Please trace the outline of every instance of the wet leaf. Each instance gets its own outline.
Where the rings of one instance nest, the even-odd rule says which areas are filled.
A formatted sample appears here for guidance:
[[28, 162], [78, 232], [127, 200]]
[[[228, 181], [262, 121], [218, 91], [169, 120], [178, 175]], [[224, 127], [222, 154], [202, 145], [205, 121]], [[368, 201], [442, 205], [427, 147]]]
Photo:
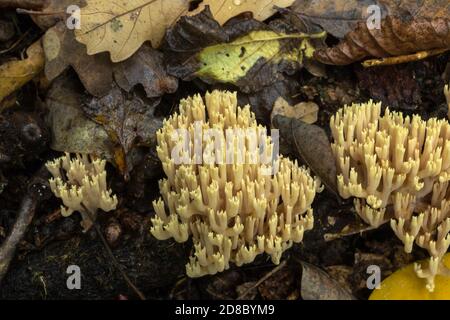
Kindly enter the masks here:
[[120, 87], [128, 92], [137, 84], [141, 84], [149, 98], [158, 97], [166, 93], [172, 93], [176, 91], [178, 87], [178, 80], [174, 77], [168, 75], [165, 69], [163, 61], [163, 54], [147, 45], [144, 45], [130, 58], [120, 63], [114, 64], [114, 77], [116, 82]]
[[110, 139], [114, 145], [114, 156], [115, 162], [123, 175], [127, 176], [131, 170], [132, 166], [128, 157], [133, 148], [139, 146], [144, 146], [148, 147], [155, 144], [156, 140], [156, 132], [162, 125], [162, 119], [153, 115], [156, 106], [160, 100], [152, 101], [145, 100], [136, 94], [128, 96], [118, 87], [113, 87], [109, 94], [101, 98], [93, 98], [83, 105], [84, 111], [91, 119], [104, 127]]
[[49, 29], [43, 37], [43, 45], [46, 57], [45, 72], [47, 79], [52, 81], [71, 65], [74, 69], [88, 92], [95, 96], [102, 96], [108, 93], [112, 85], [112, 65], [107, 54], [103, 53], [90, 56], [86, 54], [86, 50], [84, 46], [75, 40], [73, 31], [68, 29], [64, 23], [60, 22], [55, 26]]
[[105, 51], [110, 52], [112, 61], [117, 62], [125, 60], [138, 50], [141, 45], [146, 41], [151, 41], [152, 46], [155, 48], [159, 46], [162, 39], [167, 28], [171, 25], [182, 15], [187, 12], [189, 4], [189, 0], [173, 0], [169, 1], [159, 0], [141, 0], [114, 2], [107, 0], [86, 0], [87, 5], [81, 9], [80, 18], [82, 22], [80, 29], [75, 32], [77, 40], [87, 46], [87, 51], [90, 55]]
[[321, 180], [328, 189], [337, 195], [336, 168], [335, 158], [332, 152], [329, 140], [327, 135], [321, 127], [303, 122], [303, 121], [278, 115], [274, 117], [274, 126], [280, 130], [280, 135], [284, 137], [289, 141], [293, 140], [295, 144], [298, 154], [311, 169]]
[[6, 97], [21, 87], [40, 73], [44, 67], [44, 52], [41, 44], [41, 40], [38, 40], [29, 47], [26, 52], [27, 58], [23, 60], [10, 61], [0, 65], [0, 102]]
[[[367, 8], [358, 1], [349, 2], [341, 0], [322, 0], [317, 2], [317, 15], [322, 16], [327, 16], [327, 12], [331, 12], [334, 17], [327, 20], [334, 20], [333, 24], [322, 22], [316, 19], [317, 23], [321, 24], [328, 33], [340, 35], [349, 29], [348, 22], [349, 15], [356, 21], [339, 44], [330, 48], [317, 50], [314, 55], [318, 61], [329, 64], [344, 65], [370, 57], [380, 58], [394, 56], [400, 56], [433, 49], [445, 49], [450, 48], [450, 7], [447, 0], [430, 0], [418, 1], [414, 0], [388, 1], [376, 0], [364, 2], [367, 5], [371, 4], [379, 7], [381, 20], [379, 26], [370, 17], [368, 22]], [[344, 26], [342, 30], [335, 32], [337, 26]]]
[[334, 279], [333, 279], [324, 271], [312, 265], [305, 262], [301, 262], [302, 269], [301, 286], [301, 297], [305, 300], [354, 300], [355, 298]]
[[293, 106], [291, 106], [284, 98], [280, 97], [275, 101], [272, 111], [271, 118], [271, 122], [275, 116], [279, 115], [299, 120], [309, 124], [313, 124], [317, 121], [319, 108], [317, 104], [313, 102], [301, 102]]
[[244, 12], [252, 12], [254, 19], [261, 21], [265, 20], [276, 13], [277, 7], [285, 8], [291, 5], [296, 0], [203, 0], [198, 8], [191, 13], [195, 14], [203, 10], [208, 5], [216, 21], [223, 25], [226, 22], [231, 18], [236, 16]]

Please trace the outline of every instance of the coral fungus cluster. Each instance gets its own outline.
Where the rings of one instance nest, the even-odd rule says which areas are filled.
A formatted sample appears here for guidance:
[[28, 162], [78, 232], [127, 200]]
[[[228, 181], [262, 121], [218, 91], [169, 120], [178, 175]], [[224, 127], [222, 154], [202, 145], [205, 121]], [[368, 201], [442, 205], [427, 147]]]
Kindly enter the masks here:
[[82, 215], [82, 226], [85, 232], [90, 228], [95, 220], [98, 209], [101, 209], [106, 212], [113, 210], [117, 207], [118, 202], [117, 197], [112, 195], [112, 191], [107, 188], [105, 166], [107, 161], [99, 159], [94, 159], [90, 156], [85, 154], [82, 155], [78, 154], [73, 158], [67, 152], [65, 155], [52, 161], [47, 162], [46, 166], [54, 178], [50, 178], [50, 186], [53, 193], [62, 200], [64, 206], [61, 206], [61, 214], [66, 217], [71, 215], [75, 211]]
[[[206, 94], [205, 103], [199, 95], [181, 101], [179, 114], [175, 114], [165, 121], [162, 129], [157, 132], [157, 151], [167, 178], [158, 183], [163, 197], [153, 203], [156, 214], [152, 220], [151, 233], [160, 240], [173, 238], [178, 242], [185, 242], [192, 236], [194, 249], [186, 268], [188, 276], [195, 277], [217, 273], [229, 268], [231, 261], [239, 266], [253, 261], [258, 254], [267, 253], [273, 262], [278, 264], [282, 253], [294, 243], [301, 242], [305, 231], [313, 228], [313, 216], [311, 206], [316, 193], [320, 188], [320, 182], [311, 177], [308, 170], [285, 158], [272, 156], [275, 149], [271, 137], [265, 135], [266, 129], [256, 124], [255, 117], [248, 107], [238, 107], [236, 93], [216, 91]], [[258, 134], [252, 136], [237, 134], [235, 129], [252, 130]], [[254, 152], [255, 143], [261, 148]], [[198, 129], [202, 130], [202, 135], [195, 134]], [[214, 134], [207, 133], [209, 129], [214, 129]], [[272, 161], [263, 161], [264, 155]]]
[[427, 280], [427, 289], [433, 292], [435, 275], [449, 273], [441, 261], [450, 244], [450, 190], [449, 186], [450, 174], [450, 125], [447, 121], [434, 118], [424, 121], [417, 115], [404, 117], [400, 112], [391, 112], [388, 108], [381, 116], [381, 104], [370, 101], [366, 104], [355, 104], [342, 108], [331, 119], [330, 124], [334, 141], [331, 147], [336, 157], [339, 174], [338, 179], [339, 194], [344, 198], [355, 197], [356, 210], [363, 220], [376, 228], [391, 217], [391, 226], [397, 236], [403, 243], [406, 252], [411, 252], [414, 242], [419, 246], [428, 250], [431, 257], [426, 269], [417, 263], [415, 270], [418, 276]]

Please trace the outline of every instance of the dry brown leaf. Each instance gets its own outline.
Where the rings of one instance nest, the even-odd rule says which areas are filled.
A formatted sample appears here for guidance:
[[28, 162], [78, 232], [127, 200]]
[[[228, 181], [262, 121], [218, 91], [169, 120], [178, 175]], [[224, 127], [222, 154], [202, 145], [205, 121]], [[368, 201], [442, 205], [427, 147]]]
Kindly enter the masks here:
[[52, 81], [71, 65], [74, 68], [87, 91], [94, 96], [103, 96], [108, 93], [111, 88], [113, 78], [112, 75], [112, 64], [109, 60], [107, 54], [103, 53], [91, 56], [87, 55], [84, 46], [75, 40], [73, 31], [67, 29], [64, 23], [60, 22], [55, 26], [49, 29], [43, 37], [43, 45], [46, 57], [45, 74], [48, 80]]
[[281, 115], [286, 117], [291, 118], [297, 119], [309, 124], [313, 124], [317, 121], [319, 108], [317, 104], [313, 102], [301, 102], [293, 106], [290, 105], [283, 97], [279, 97], [275, 102], [272, 110], [271, 117], [271, 121], [277, 115]]
[[[318, 61], [329, 64], [344, 65], [370, 57], [379, 58], [406, 55], [427, 50], [450, 48], [450, 6], [448, 0], [402, 0], [398, 1], [378, 0], [370, 1], [320, 0], [314, 2], [314, 7], [307, 7], [300, 2], [300, 6], [293, 6], [300, 18], [307, 15], [306, 23], [314, 23], [320, 25], [329, 33], [339, 37], [345, 35], [344, 39], [336, 46], [329, 48], [316, 50], [315, 56]], [[367, 23], [369, 16], [367, 10], [369, 5], [376, 5], [380, 10], [381, 19], [379, 28], [375, 25]], [[312, 12], [299, 12], [303, 9]]]
[[302, 261], [301, 264], [302, 268], [301, 289], [301, 297], [305, 300], [353, 300], [355, 299], [345, 288], [341, 286], [339, 282], [332, 278], [324, 271], [312, 265]]
[[128, 92], [138, 84], [142, 84], [148, 98], [159, 97], [166, 93], [174, 93], [178, 87], [178, 79], [167, 74], [165, 66], [163, 62], [163, 54], [147, 45], [143, 45], [133, 56], [125, 61], [113, 65], [114, 75], [115, 81], [120, 87]]
[[108, 0], [86, 0], [87, 5], [81, 9], [80, 18], [82, 27], [75, 32], [77, 40], [87, 46], [87, 51], [90, 55], [105, 51], [110, 51], [112, 62], [117, 62], [125, 60], [138, 50], [141, 45], [146, 41], [151, 41], [152, 46], [155, 48], [159, 46], [167, 28], [175, 22], [182, 15], [187, 12], [190, 0], [141, 0], [127, 1], [125, 0], [112, 2]]
[[294, 118], [289, 118], [282, 115], [276, 115], [273, 119], [272, 123], [274, 127], [280, 130], [280, 136], [289, 141], [293, 141], [298, 155], [321, 180], [328, 190], [332, 192], [337, 196], [337, 178], [335, 158], [332, 152], [330, 143], [327, 135], [323, 128], [313, 124], [309, 124]]
[[216, 21], [217, 21], [222, 25], [230, 19], [244, 12], [253, 12], [253, 18], [260, 21], [264, 20], [276, 13], [276, 7], [285, 8], [291, 5], [296, 0], [204, 0], [196, 10], [191, 13], [196, 14], [202, 11], [207, 6], [209, 6], [212, 13]]
[[41, 72], [44, 66], [45, 57], [44, 56], [44, 52], [41, 44], [41, 40], [38, 40], [29, 47], [26, 52], [27, 54], [27, 58], [23, 60], [8, 62], [0, 66], [0, 101], [21, 87]]
[[44, 4], [40, 10], [40, 14], [31, 14], [30, 17], [42, 30], [46, 30], [57, 24], [59, 22], [65, 22], [69, 18], [69, 14], [67, 12], [67, 8], [73, 5], [80, 7], [85, 6], [85, 0], [39, 0]]
[[115, 87], [105, 96], [101, 98], [92, 98], [83, 106], [83, 110], [88, 117], [104, 127], [110, 139], [114, 146], [114, 160], [121, 173], [127, 178], [133, 167], [133, 163], [130, 159], [129, 156], [134, 149], [139, 146], [143, 146], [150, 147], [156, 143], [156, 132], [162, 125], [162, 119], [153, 115], [159, 100], [149, 101], [151, 99], [143, 99], [136, 94], [126, 95], [119, 87]]

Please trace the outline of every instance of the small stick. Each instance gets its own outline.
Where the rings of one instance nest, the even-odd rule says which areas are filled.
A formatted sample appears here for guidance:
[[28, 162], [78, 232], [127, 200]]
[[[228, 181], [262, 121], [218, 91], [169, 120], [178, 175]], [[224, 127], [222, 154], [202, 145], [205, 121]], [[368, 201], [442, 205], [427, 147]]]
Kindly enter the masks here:
[[237, 299], [237, 300], [241, 300], [252, 290], [256, 288], [264, 282], [274, 274], [279, 271], [286, 266], [287, 260], [284, 260], [284, 261], [274, 268], [269, 272], [266, 274], [253, 285], [250, 287], [240, 295]]
[[35, 214], [38, 204], [43, 200], [50, 196], [48, 192], [49, 188], [46, 181], [42, 179], [42, 175], [48, 173], [41, 168], [31, 181], [31, 182], [28, 186], [28, 190], [21, 203], [16, 221], [9, 236], [5, 239], [0, 248], [0, 283], [6, 274], [13, 258], [18, 245], [23, 238], [28, 227], [31, 223]]
[[413, 54], [382, 58], [380, 59], [372, 59], [364, 61], [362, 64], [365, 67], [383, 66], [388, 65], [394, 65], [421, 60], [429, 57], [443, 53], [450, 50], [450, 48], [446, 48], [444, 49], [438, 49], [425, 51], [421, 51]]

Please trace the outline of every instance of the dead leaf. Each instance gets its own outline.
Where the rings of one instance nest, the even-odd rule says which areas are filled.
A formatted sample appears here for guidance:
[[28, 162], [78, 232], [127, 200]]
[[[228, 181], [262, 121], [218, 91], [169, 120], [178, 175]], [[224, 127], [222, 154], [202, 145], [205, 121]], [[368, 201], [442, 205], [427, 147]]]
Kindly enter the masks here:
[[86, 50], [84, 46], [75, 40], [73, 31], [69, 29], [61, 22], [49, 29], [43, 37], [43, 45], [46, 57], [45, 72], [47, 79], [52, 81], [71, 65], [74, 69], [88, 92], [95, 96], [102, 96], [108, 93], [112, 85], [112, 65], [106, 53], [99, 54], [90, 56], [86, 54]]
[[44, 60], [45, 62], [44, 52], [41, 44], [41, 40], [38, 40], [29, 47], [26, 52], [27, 54], [27, 58], [23, 60], [13, 61], [7, 62], [0, 66], [0, 101], [21, 87], [41, 72], [44, 67]]
[[[54, 26], [59, 22], [63, 22], [65, 24], [70, 15], [68, 14], [67, 9], [71, 6], [76, 6], [81, 7], [85, 5], [85, 0], [40, 0], [43, 5], [40, 9], [40, 14], [31, 14], [30, 17], [42, 30], [46, 30]], [[21, 8], [25, 7], [19, 6]]]
[[134, 147], [141, 146], [149, 147], [156, 144], [156, 132], [162, 125], [162, 119], [153, 115], [156, 106], [159, 102], [159, 100], [151, 102], [140, 98], [137, 94], [133, 94], [128, 97], [119, 87], [113, 87], [109, 94], [101, 98], [93, 98], [85, 104], [83, 106], [84, 111], [91, 119], [104, 127], [110, 139], [114, 145], [114, 158], [120, 172], [126, 177], [132, 169], [132, 165], [128, 156]]
[[239, 105], [245, 105], [249, 104], [251, 106], [251, 110], [255, 113], [257, 121], [262, 124], [268, 127], [271, 125], [270, 121], [270, 117], [274, 103], [281, 96], [289, 102], [293, 102], [291, 98], [294, 95], [300, 90], [300, 85], [298, 81], [295, 81], [294, 77], [287, 76], [282, 80], [262, 88], [258, 91], [247, 94], [238, 91], [238, 97]]
[[74, 80], [68, 77], [60, 77], [54, 81], [46, 97], [46, 105], [49, 111], [46, 120], [52, 132], [52, 139], [51, 148], [57, 151], [75, 153], [86, 153], [93, 154], [106, 159], [112, 161], [114, 157], [108, 135], [105, 129], [85, 116], [80, 106], [82, 99], [82, 94], [83, 90], [80, 84], [78, 86]]
[[107, 0], [86, 0], [87, 5], [81, 9], [80, 17], [81, 23], [81, 28], [75, 31], [76, 39], [87, 46], [87, 51], [89, 55], [105, 51], [110, 51], [112, 62], [119, 62], [128, 58], [139, 49], [140, 46], [146, 41], [151, 41], [152, 47], [158, 48], [167, 28], [171, 25], [182, 15], [187, 12], [190, 0], [173, 0], [169, 1], [161, 0], [141, 0], [114, 2]]
[[321, 127], [314, 125], [295, 119], [278, 115], [274, 117], [274, 126], [280, 130], [280, 135], [289, 141], [294, 140], [298, 154], [311, 169], [321, 180], [326, 187], [337, 196], [337, 178], [335, 158], [332, 152], [328, 137], [325, 132]]
[[222, 25], [230, 19], [244, 12], [252, 12], [254, 20], [263, 21], [273, 15], [277, 11], [277, 7], [282, 8], [288, 7], [296, 0], [203, 0], [197, 9], [190, 14], [196, 14], [201, 11], [207, 6], [209, 6], [215, 20], [219, 22]]
[[302, 268], [301, 287], [301, 297], [305, 300], [355, 300], [355, 298], [334, 279], [333, 279], [324, 271], [308, 263], [302, 261], [301, 264]]
[[368, 17], [367, 12], [367, 8], [375, 2], [374, 0], [347, 0], [343, 1], [305, 0], [299, 0], [294, 3], [286, 12], [290, 13], [297, 17], [303, 24], [303, 29], [309, 32], [319, 32], [323, 30], [337, 38], [341, 39], [348, 33], [354, 29], [359, 22], [366, 22]]
[[309, 38], [314, 38], [322, 35], [292, 34], [282, 34], [272, 31], [253, 31], [237, 39], [232, 42], [210, 46], [202, 50], [197, 56], [200, 67], [196, 71], [194, 75], [209, 83], [217, 82], [230, 83], [239, 85], [244, 92], [246, 88], [240, 85], [246, 77], [260, 80], [257, 82], [267, 85], [281, 79], [280, 76], [284, 70], [296, 70], [302, 65], [304, 57], [309, 58], [313, 55], [314, 50], [308, 41]]
[[275, 102], [272, 110], [271, 117], [271, 122], [276, 115], [281, 115], [290, 118], [297, 119], [309, 124], [313, 124], [317, 121], [319, 108], [317, 104], [313, 102], [301, 102], [293, 106], [290, 105], [283, 97], [279, 97]]
[[146, 45], [144, 45], [130, 58], [125, 61], [115, 64], [113, 68], [115, 81], [120, 87], [128, 92], [137, 84], [142, 84], [148, 98], [159, 97], [166, 93], [174, 93], [178, 87], [178, 82], [177, 78], [168, 75], [164, 66], [162, 53]]
[[[430, 0], [418, 1], [414, 0], [390, 1], [379, 0], [372, 3], [380, 9], [381, 19], [379, 27], [367, 22], [366, 15], [361, 17], [361, 11], [364, 7], [357, 1], [351, 1], [351, 5], [347, 4], [343, 13], [341, 9], [346, 1], [340, 0], [320, 0], [318, 6], [325, 8], [335, 7], [335, 20], [337, 24], [348, 25], [345, 12], [351, 12], [358, 20], [350, 32], [346, 33], [344, 39], [336, 46], [324, 49], [318, 49], [314, 54], [315, 58], [322, 63], [344, 65], [370, 57], [382, 58], [386, 57], [406, 55], [422, 51], [437, 49], [450, 49], [450, 7], [447, 0]], [[317, 20], [328, 33], [333, 33], [333, 27]]]
[[[208, 46], [197, 53], [193, 53], [185, 59], [175, 58], [170, 62], [169, 73], [186, 80], [190, 80], [197, 77], [208, 83], [229, 83], [237, 85], [245, 93], [258, 91], [263, 87], [284, 79], [284, 73], [291, 74], [302, 66], [304, 59], [311, 57], [314, 50], [308, 39], [323, 36], [323, 34], [310, 35], [304, 34], [287, 34], [271, 30], [254, 30], [255, 24], [246, 20], [236, 21], [224, 27], [226, 34], [244, 30], [244, 34], [232, 41]], [[245, 29], [251, 29], [249, 33], [245, 34]]]

